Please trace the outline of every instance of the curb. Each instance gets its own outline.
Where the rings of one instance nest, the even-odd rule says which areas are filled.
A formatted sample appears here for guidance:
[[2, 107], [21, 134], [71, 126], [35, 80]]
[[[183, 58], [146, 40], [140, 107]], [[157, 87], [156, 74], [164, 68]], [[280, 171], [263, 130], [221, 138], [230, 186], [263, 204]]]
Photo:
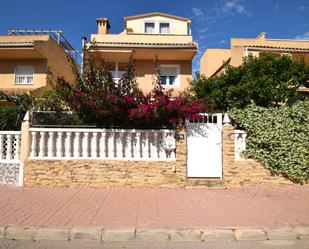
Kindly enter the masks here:
[[69, 241], [73, 240], [78, 241], [104, 241], [108, 242], [117, 241], [214, 241], [253, 240], [257, 241], [272, 240], [284, 240], [309, 239], [309, 225], [302, 226], [287, 227], [271, 228], [265, 228], [259, 229], [255, 228], [249, 229], [167, 229], [139, 229], [131, 228], [123, 229], [96, 227], [75, 227], [71, 228], [67, 227], [49, 227], [15, 226], [0, 226], [0, 239], [29, 240], [54, 240]]

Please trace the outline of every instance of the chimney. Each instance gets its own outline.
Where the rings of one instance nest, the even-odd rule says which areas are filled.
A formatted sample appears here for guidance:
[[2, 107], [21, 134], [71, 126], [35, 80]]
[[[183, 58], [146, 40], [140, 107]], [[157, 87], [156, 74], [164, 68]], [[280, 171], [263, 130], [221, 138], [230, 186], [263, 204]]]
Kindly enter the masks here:
[[110, 29], [110, 25], [108, 19], [109, 18], [104, 17], [106, 18], [97, 18], [98, 30], [98, 34], [108, 34], [108, 30]]

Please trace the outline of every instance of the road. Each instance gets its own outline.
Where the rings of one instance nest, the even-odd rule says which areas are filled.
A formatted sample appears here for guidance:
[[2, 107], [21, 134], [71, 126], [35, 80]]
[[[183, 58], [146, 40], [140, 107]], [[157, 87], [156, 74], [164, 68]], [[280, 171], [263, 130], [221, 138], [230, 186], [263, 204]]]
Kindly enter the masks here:
[[269, 241], [240, 241], [196, 242], [111, 242], [105, 243], [101, 242], [87, 242], [65, 241], [34, 241], [12, 240], [0, 240], [0, 248], [3, 249], [85, 249], [149, 249], [309, 249], [309, 240], [299, 240]]

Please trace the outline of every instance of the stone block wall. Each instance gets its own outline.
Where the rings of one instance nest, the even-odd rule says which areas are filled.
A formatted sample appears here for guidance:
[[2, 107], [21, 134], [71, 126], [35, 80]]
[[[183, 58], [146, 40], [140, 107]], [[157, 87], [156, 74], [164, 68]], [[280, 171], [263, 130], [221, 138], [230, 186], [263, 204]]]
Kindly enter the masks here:
[[280, 176], [272, 176], [269, 170], [259, 163], [252, 160], [235, 161], [234, 156], [234, 140], [233, 136], [234, 128], [230, 125], [224, 125], [222, 136], [223, 162], [223, 179], [213, 179], [197, 178], [189, 179], [186, 177], [187, 173], [187, 168], [186, 164], [187, 158], [187, 147], [185, 130], [178, 131], [179, 137], [183, 134], [184, 139], [176, 141], [176, 161], [143, 161], [91, 160], [27, 160], [24, 164], [24, 186], [30, 186], [44, 185], [47, 186], [87, 186], [96, 187], [119, 186], [130, 186], [135, 187], [139, 186], [154, 187], [226, 187], [244, 185], [269, 184], [286, 184], [291, 182]]
[[279, 175], [272, 175], [269, 169], [260, 163], [254, 160], [250, 159], [246, 159], [235, 161], [234, 140], [234, 126], [226, 124], [223, 128], [222, 138], [223, 144], [223, 175], [225, 183], [225, 186], [253, 185], [263, 184], [292, 184], [292, 182], [283, 177]]

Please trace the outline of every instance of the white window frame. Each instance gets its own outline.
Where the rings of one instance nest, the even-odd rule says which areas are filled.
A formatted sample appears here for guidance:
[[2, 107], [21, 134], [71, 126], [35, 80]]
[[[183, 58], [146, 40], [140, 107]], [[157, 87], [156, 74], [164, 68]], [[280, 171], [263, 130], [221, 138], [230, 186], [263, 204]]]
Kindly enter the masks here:
[[[159, 21], [158, 24], [158, 33], [161, 34], [170, 34], [171, 32], [171, 22], [167, 21]], [[168, 24], [169, 26], [169, 32], [165, 33], [161, 33], [160, 30], [160, 25], [162, 24]]]
[[[147, 34], [156, 34], [157, 28], [156, 29], [157, 24], [156, 26], [156, 21], [149, 20], [145, 20], [144, 23], [144, 33]], [[154, 32], [152, 33], [147, 33], [146, 30], [146, 23], [153, 23], [154, 25]]]
[[[19, 65], [15, 67], [14, 72], [14, 84], [19, 85], [33, 85], [35, 77], [35, 67], [32, 65]], [[27, 68], [31, 69], [32, 73], [32, 76], [29, 75], [31, 74], [17, 75], [17, 72], [19, 68]], [[25, 81], [23, 82], [18, 82], [17, 78], [20, 78], [23, 77], [25, 78]], [[32, 79], [31, 82], [27, 82], [29, 77], [33, 78]]]
[[[169, 85], [169, 78], [166, 85], [161, 85], [164, 87], [171, 88], [175, 88], [180, 87], [180, 65], [178, 64], [161, 64], [160, 67], [160, 72], [162, 68], [176, 68], [176, 74], [178, 74], [174, 76], [176, 76], [175, 80], [175, 84], [173, 85]], [[162, 76], [166, 76], [164, 75], [159, 75]]]
[[113, 79], [116, 82], [114, 83], [119, 83], [119, 81], [122, 77], [123, 73], [125, 73], [125, 71], [119, 71], [119, 63], [126, 63], [121, 61], [120, 61], [118, 62], [107, 62], [110, 63], [115, 63], [115, 70], [111, 70], [110, 72], [112, 73]]

